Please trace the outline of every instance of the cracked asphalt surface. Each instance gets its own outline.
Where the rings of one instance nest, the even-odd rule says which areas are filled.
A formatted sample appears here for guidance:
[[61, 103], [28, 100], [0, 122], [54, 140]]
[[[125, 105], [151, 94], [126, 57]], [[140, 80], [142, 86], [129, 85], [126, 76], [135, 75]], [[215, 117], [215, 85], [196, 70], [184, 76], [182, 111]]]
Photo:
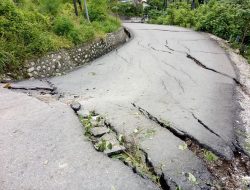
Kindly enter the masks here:
[[[179, 186], [183, 189], [210, 189], [209, 183], [212, 183], [213, 178], [202, 161], [190, 149], [182, 150], [178, 147], [183, 144], [186, 137], [191, 139], [225, 159], [229, 160], [233, 159], [237, 144], [234, 125], [237, 106], [234, 95], [235, 88], [238, 84], [235, 71], [225, 51], [207, 35], [178, 27], [128, 23], [124, 25], [133, 33], [133, 39], [125, 45], [85, 66], [63, 76], [51, 78], [46, 81], [21, 81], [12, 87], [21, 90], [44, 90], [51, 91], [56, 90], [62, 97], [59, 102], [55, 99], [45, 102], [18, 92], [11, 92], [5, 89], [0, 91], [0, 121], [4, 124], [0, 136], [0, 155], [1, 161], [0, 168], [0, 181], [2, 185], [0, 189], [57, 189], [130, 189], [139, 190], [160, 188], [148, 180], [141, 178], [128, 167], [119, 162], [106, 157], [101, 153], [96, 152], [84, 136], [78, 119], [71, 109], [64, 104], [74, 100], [79, 101], [85, 110], [94, 110], [105, 117], [115, 131], [126, 136], [138, 129], [155, 131], [154, 136], [142, 138], [139, 142], [141, 149], [147, 153], [148, 158], [158, 175], [163, 176], [170, 189], [174, 189]], [[197, 180], [197, 184], [188, 179], [187, 173], [193, 174]]]

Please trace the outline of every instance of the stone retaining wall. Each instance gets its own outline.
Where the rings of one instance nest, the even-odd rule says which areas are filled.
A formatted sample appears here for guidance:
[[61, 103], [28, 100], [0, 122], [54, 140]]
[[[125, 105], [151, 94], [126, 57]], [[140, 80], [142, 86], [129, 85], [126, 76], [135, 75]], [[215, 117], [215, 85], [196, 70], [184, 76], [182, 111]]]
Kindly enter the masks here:
[[98, 39], [91, 43], [78, 46], [72, 49], [64, 49], [54, 53], [51, 53], [38, 59], [32, 60], [27, 61], [25, 65], [27, 69], [26, 68], [27, 73], [24, 74], [29, 76], [27, 77], [34, 78], [41, 78], [55, 76], [59, 76], [68, 72], [81, 65], [83, 65], [111, 51], [118, 46], [123, 43], [127, 41], [129, 37], [128, 33], [123, 27], [116, 32], [107, 34], [107, 36], [103, 39]]

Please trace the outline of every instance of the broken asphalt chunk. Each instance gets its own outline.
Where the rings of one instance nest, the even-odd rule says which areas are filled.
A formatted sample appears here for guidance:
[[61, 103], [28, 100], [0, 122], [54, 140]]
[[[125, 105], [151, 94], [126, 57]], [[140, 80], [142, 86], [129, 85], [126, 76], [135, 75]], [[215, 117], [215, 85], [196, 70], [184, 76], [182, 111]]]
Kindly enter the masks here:
[[70, 104], [71, 108], [76, 112], [80, 110], [81, 108], [81, 104], [78, 102], [72, 102], [74, 103]]
[[111, 133], [110, 133], [103, 135], [100, 139], [100, 140], [104, 140], [109, 142], [114, 146], [115, 145], [119, 145], [119, 142], [116, 137], [115, 134]]
[[82, 117], [84, 118], [88, 118], [90, 114], [91, 113], [87, 110], [81, 108], [81, 109], [77, 111], [77, 114]]
[[120, 145], [116, 145], [114, 146], [110, 149], [105, 149], [104, 152], [107, 156], [112, 156], [113, 155], [123, 153], [121, 152], [125, 151], [125, 147]]
[[109, 132], [109, 129], [106, 127], [94, 127], [93, 129], [92, 127], [90, 131], [93, 136], [98, 137], [99, 137]]

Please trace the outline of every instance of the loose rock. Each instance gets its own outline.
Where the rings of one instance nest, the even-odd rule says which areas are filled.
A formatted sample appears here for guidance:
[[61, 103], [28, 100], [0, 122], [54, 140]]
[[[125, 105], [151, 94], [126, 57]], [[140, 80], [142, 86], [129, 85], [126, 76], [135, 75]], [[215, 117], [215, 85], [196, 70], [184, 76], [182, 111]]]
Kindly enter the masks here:
[[100, 126], [98, 121], [94, 120], [92, 120], [90, 121], [93, 127], [99, 127]]
[[72, 109], [76, 112], [80, 110], [81, 108], [81, 104], [78, 102], [74, 102], [70, 105]]
[[91, 113], [87, 110], [81, 109], [78, 111], [77, 112], [78, 115], [83, 117], [84, 118], [88, 118], [90, 114]]
[[106, 134], [101, 137], [100, 140], [104, 140], [112, 144], [113, 146], [118, 145], [119, 145], [119, 142], [116, 137], [115, 134], [111, 133], [107, 134]]
[[92, 116], [92, 120], [96, 121], [100, 121], [101, 120], [101, 116], [97, 115], [99, 116]]
[[36, 69], [33, 67], [29, 68], [28, 71], [29, 73], [34, 71]]
[[91, 129], [91, 134], [96, 137], [101, 136], [109, 132], [109, 129], [106, 127], [95, 127]]
[[106, 154], [108, 155], [106, 156], [113, 156], [111, 155], [122, 153], [124, 150], [125, 152], [125, 147], [120, 145], [115, 145], [117, 146], [113, 146], [112, 149], [107, 149], [103, 152]]

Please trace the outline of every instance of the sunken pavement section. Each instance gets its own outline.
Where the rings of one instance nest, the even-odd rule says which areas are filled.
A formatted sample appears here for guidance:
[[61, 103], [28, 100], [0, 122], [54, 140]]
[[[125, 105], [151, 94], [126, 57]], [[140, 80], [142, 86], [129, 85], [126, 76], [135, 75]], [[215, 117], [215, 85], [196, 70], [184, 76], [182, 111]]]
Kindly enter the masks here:
[[[0, 179], [5, 189], [112, 189], [174, 189], [243, 189], [249, 187], [250, 165], [247, 144], [248, 124], [245, 119], [247, 113], [242, 108], [245, 98], [249, 98], [249, 83], [242, 79], [245, 75], [238, 76], [240, 71], [234, 68], [237, 62], [213, 40], [208, 35], [177, 27], [137, 24], [125, 24], [133, 34], [133, 40], [118, 49], [87, 65], [66, 75], [46, 79], [22, 81], [12, 84], [4, 84], [0, 94], [1, 107], [0, 120], [4, 124], [1, 132], [0, 157], [4, 159], [1, 163]], [[245, 117], [241, 118], [242, 113]]]

